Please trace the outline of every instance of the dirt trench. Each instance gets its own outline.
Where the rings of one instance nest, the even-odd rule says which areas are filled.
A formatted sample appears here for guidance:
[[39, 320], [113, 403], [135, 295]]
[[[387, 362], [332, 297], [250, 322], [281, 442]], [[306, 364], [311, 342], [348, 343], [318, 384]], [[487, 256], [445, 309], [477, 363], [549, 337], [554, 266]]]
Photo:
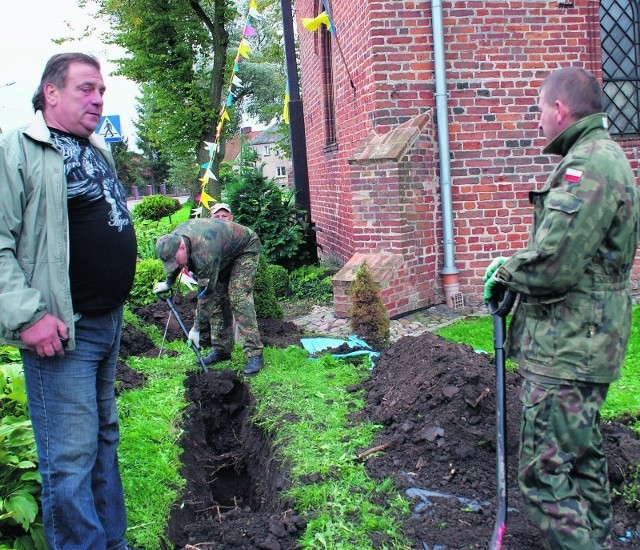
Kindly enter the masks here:
[[191, 373], [186, 382], [186, 399], [190, 404], [185, 413], [184, 434], [178, 442], [183, 450], [181, 474], [187, 482], [186, 490], [172, 509], [166, 534], [176, 548], [236, 548], [281, 550], [297, 548], [297, 540], [304, 530], [305, 522], [279, 495], [286, 486], [286, 471], [273, 456], [271, 444], [260, 431], [248, 422], [248, 415], [251, 408], [251, 395], [246, 386], [232, 370]]

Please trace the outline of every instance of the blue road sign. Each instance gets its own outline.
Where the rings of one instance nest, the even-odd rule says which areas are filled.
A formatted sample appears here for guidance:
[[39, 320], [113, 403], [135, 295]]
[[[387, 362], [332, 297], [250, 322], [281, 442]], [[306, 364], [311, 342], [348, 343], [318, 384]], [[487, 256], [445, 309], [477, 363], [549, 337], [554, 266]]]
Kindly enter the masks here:
[[95, 133], [103, 136], [106, 142], [118, 142], [122, 141], [120, 121], [119, 115], [111, 115], [107, 116], [103, 116], [95, 130]]

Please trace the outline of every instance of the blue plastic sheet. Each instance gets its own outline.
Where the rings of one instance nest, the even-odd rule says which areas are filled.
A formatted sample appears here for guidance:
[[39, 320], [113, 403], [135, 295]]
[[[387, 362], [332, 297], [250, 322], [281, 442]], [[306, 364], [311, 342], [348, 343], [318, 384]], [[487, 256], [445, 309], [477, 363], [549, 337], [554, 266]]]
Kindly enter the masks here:
[[305, 350], [309, 352], [310, 356], [315, 358], [322, 354], [324, 351], [339, 348], [345, 344], [354, 351], [344, 353], [331, 353], [332, 357], [339, 358], [343, 358], [366, 354], [371, 358], [378, 357], [381, 353], [373, 351], [371, 347], [363, 340], [354, 335], [349, 335], [347, 339], [343, 338], [322, 337], [310, 338], [305, 338], [301, 339], [301, 343]]

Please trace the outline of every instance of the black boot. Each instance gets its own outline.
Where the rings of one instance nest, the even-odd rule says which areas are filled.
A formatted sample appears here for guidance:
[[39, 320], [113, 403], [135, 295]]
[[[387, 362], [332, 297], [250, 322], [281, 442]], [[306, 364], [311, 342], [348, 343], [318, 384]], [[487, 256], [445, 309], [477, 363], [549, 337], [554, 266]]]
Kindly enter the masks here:
[[256, 374], [261, 370], [264, 365], [263, 355], [256, 355], [248, 358], [246, 365], [243, 371], [243, 374], [248, 375], [252, 375]]
[[[228, 352], [224, 352], [218, 349], [214, 348], [206, 357], [203, 357], [203, 361], [205, 365], [209, 365], [231, 359], [231, 354]], [[199, 360], [197, 360], [196, 365], [200, 366]]]

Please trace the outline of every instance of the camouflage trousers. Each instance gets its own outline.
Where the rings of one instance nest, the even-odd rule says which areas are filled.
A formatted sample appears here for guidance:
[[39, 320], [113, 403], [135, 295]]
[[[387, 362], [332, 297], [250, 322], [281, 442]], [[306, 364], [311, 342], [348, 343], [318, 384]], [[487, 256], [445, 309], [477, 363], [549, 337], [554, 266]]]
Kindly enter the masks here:
[[525, 379], [522, 386], [520, 396], [523, 405], [520, 436], [518, 483], [530, 516], [543, 533], [547, 546], [553, 550], [594, 550], [611, 549], [612, 510], [606, 458], [603, 451], [603, 439], [599, 429], [599, 412], [608, 392], [608, 384], [589, 384], [561, 385], [540, 383]]
[[234, 319], [246, 358], [262, 354], [263, 346], [257, 323], [253, 293], [255, 281], [255, 276], [259, 259], [259, 252], [247, 251], [238, 257], [228, 269], [221, 273], [211, 298], [211, 311], [209, 319], [212, 347], [225, 352], [231, 352], [234, 344]]

